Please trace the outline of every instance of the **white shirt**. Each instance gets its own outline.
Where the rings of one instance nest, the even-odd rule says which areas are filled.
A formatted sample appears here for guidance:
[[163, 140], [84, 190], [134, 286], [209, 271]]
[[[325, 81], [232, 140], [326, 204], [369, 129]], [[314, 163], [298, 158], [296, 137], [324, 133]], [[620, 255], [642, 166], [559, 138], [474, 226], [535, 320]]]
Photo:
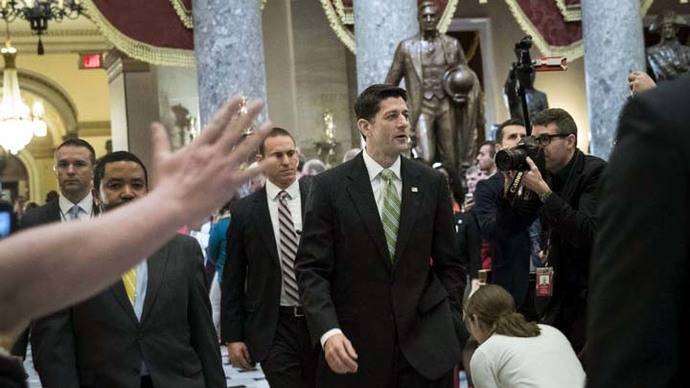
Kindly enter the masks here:
[[[281, 276], [282, 274], [282, 255], [280, 251], [279, 213], [278, 212], [279, 200], [278, 195], [283, 190], [274, 184], [270, 180], [266, 180], [266, 189], [268, 206], [273, 229], [276, 246], [278, 249], [279, 260], [281, 267]], [[292, 217], [295, 230], [300, 237], [302, 229], [301, 202], [299, 184], [297, 179], [289, 186], [285, 190], [288, 194], [287, 205]], [[280, 306], [290, 306], [291, 304], [281, 282], [281, 287]]]
[[[382, 217], [384, 196], [383, 184], [384, 182], [380, 174], [385, 168], [377, 162], [368, 154], [368, 150], [365, 149], [362, 153], [365, 165], [369, 176], [372, 189], [380, 217]], [[396, 160], [388, 169], [392, 171], [396, 178], [394, 182], [398, 196], [401, 200], [402, 190], [401, 163], [401, 158], [399, 155]], [[338, 328], [334, 328], [324, 333], [321, 337], [320, 342], [323, 347], [328, 339], [335, 334], [342, 334], [342, 331]]]
[[[79, 220], [81, 221], [90, 219], [94, 213], [93, 210], [93, 197], [90, 192], [77, 204], [80, 208], [78, 215]], [[70, 210], [75, 204], [61, 194], [60, 194], [58, 199], [59, 203], [59, 207], [61, 214], [61, 222], [71, 221], [69, 213]]]
[[470, 362], [470, 366], [473, 383], [475, 388], [510, 388], [514, 387], [529, 388], [581, 388], [585, 386], [586, 375], [572, 347], [566, 337], [559, 330], [547, 325], [539, 325], [541, 332], [537, 337], [513, 337], [494, 334], [477, 348]]

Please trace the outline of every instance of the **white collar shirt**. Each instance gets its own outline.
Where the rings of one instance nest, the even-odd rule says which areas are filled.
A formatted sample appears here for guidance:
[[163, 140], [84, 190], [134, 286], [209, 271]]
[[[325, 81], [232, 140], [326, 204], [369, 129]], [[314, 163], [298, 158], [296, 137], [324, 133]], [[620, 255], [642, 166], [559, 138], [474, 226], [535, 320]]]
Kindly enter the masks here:
[[59, 196], [59, 208], [61, 215], [61, 221], [64, 222], [68, 221], [72, 221], [70, 217], [70, 209], [75, 205], [79, 206], [80, 210], [78, 214], [78, 219], [81, 221], [90, 219], [92, 217], [94, 208], [93, 209], [94, 203], [92, 194], [89, 192], [79, 203], [75, 204], [61, 194]]

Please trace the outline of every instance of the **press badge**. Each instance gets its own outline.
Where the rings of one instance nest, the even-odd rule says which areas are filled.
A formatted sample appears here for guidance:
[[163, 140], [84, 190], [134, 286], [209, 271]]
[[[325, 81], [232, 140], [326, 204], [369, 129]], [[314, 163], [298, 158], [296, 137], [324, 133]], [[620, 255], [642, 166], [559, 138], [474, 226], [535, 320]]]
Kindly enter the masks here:
[[535, 296], [540, 297], [548, 297], [552, 296], [553, 290], [553, 278], [554, 272], [552, 267], [537, 267], [536, 270], [536, 291]]

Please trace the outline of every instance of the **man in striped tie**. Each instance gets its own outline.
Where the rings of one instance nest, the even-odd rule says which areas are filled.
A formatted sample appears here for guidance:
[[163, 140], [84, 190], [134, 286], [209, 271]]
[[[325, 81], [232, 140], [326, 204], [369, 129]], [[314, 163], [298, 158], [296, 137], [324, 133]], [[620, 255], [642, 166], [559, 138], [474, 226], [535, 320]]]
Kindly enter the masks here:
[[302, 227], [303, 205], [308, 188], [307, 178], [297, 181], [297, 169], [299, 158], [294, 139], [286, 129], [274, 128], [267, 136], [260, 148], [258, 159], [275, 158], [281, 162], [274, 167], [266, 170], [266, 183], [265, 187], [235, 203], [231, 209], [232, 222], [228, 234], [228, 256], [223, 277], [221, 303], [221, 337], [228, 346], [230, 360], [234, 366], [245, 370], [253, 367], [259, 361], [271, 387], [313, 387], [318, 348], [311, 344], [301, 306], [294, 266]]
[[349, 387], [383, 387], [446, 388], [452, 385], [452, 370], [461, 353], [456, 331], [461, 328], [458, 298], [465, 286], [465, 275], [457, 252], [453, 248], [453, 220], [449, 191], [444, 176], [429, 167], [401, 156], [409, 147], [409, 126], [406, 90], [390, 85], [372, 85], [360, 94], [355, 104], [358, 128], [366, 141], [366, 149], [355, 158], [314, 178], [306, 208], [304, 229], [297, 261], [297, 275], [305, 314], [313, 342], [322, 344], [324, 357], [319, 362], [317, 386], [326, 388]]

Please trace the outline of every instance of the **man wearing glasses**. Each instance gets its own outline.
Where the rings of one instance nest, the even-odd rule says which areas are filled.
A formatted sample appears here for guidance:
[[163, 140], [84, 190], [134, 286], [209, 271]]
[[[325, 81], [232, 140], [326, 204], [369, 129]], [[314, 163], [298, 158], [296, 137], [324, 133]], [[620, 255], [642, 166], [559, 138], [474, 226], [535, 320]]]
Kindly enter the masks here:
[[540, 313], [540, 320], [559, 329], [567, 336], [576, 352], [580, 352], [585, 344], [585, 318], [588, 289], [589, 264], [596, 226], [596, 215], [600, 178], [606, 166], [606, 162], [599, 158], [585, 154], [577, 148], [577, 128], [572, 116], [563, 109], [546, 109], [532, 119], [534, 136], [543, 150], [545, 161], [545, 171], [540, 171], [532, 160], [528, 158], [530, 170], [523, 175], [522, 185], [536, 194], [528, 206], [521, 207], [520, 211], [511, 208], [514, 217], [528, 222], [539, 217], [542, 229], [542, 240], [545, 252], [543, 261], [553, 267], [552, 294], [545, 307]]

